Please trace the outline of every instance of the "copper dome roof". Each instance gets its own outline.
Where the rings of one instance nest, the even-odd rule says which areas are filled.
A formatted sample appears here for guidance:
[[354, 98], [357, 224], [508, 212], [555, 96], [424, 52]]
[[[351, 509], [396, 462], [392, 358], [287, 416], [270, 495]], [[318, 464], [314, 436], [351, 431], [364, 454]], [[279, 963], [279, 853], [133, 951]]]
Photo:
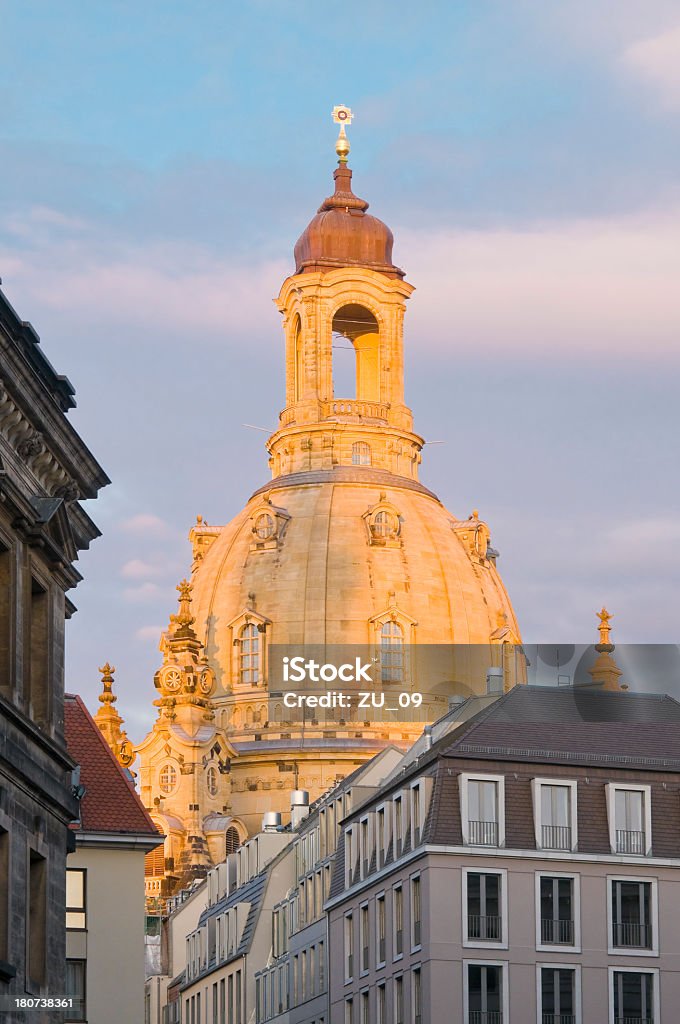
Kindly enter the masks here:
[[352, 266], [365, 266], [391, 277], [404, 277], [404, 272], [392, 263], [393, 233], [382, 221], [365, 212], [370, 204], [354, 195], [351, 186], [352, 171], [346, 166], [340, 166], [334, 171], [335, 193], [323, 202], [317, 213], [298, 240], [294, 250], [296, 273], [319, 271]]

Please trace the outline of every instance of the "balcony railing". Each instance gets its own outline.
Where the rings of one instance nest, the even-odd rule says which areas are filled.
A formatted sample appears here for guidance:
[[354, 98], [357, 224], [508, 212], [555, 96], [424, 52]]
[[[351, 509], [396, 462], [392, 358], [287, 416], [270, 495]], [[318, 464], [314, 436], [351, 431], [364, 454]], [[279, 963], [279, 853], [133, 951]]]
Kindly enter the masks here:
[[502, 920], [500, 916], [482, 915], [474, 915], [468, 914], [468, 940], [495, 941], [500, 941], [502, 936]]
[[389, 406], [383, 403], [352, 399], [333, 399], [321, 404], [321, 414], [323, 418], [330, 418], [337, 415], [355, 417], [361, 419], [380, 419], [384, 420], [387, 418]]
[[[646, 852], [645, 831], [640, 831], [624, 830], [616, 829], [616, 853], [639, 855], [644, 856]], [[634, 1021], [635, 1017], [630, 1019]]]
[[564, 944], [573, 945], [574, 941], [574, 924], [573, 920], [555, 919], [541, 919], [541, 944]]
[[503, 1011], [487, 1011], [469, 1010], [469, 1024], [503, 1024]]
[[571, 827], [567, 826], [542, 825], [542, 848], [548, 850], [557, 850], [570, 851], [572, 848], [572, 842]]
[[498, 846], [498, 823], [495, 821], [478, 821], [468, 820], [468, 841], [470, 845], [491, 846]]
[[623, 947], [647, 949], [651, 948], [652, 944], [652, 930], [650, 925], [634, 922], [614, 922], [613, 929], [613, 944], [617, 947]]
[[552, 1013], [542, 1013], [542, 1024], [576, 1024], [576, 1018], [574, 1014]]
[[636, 1016], [617, 1016], [615, 1019], [615, 1024], [655, 1024], [653, 1017], [645, 1016], [646, 1017]]

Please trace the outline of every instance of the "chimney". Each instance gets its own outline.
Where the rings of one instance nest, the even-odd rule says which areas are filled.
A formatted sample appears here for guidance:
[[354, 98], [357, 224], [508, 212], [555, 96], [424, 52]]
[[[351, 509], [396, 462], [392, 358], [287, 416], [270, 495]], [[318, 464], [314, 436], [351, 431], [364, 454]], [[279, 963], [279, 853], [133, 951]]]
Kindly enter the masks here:
[[277, 832], [281, 829], [282, 822], [281, 813], [272, 811], [264, 813], [262, 821], [262, 831], [266, 833]]
[[503, 673], [503, 669], [499, 667], [490, 667], [487, 671], [486, 679], [487, 685], [487, 694], [502, 694], [504, 688]]
[[302, 790], [294, 790], [291, 794], [291, 827], [296, 828], [300, 823], [309, 813], [309, 795], [308, 791]]
[[431, 749], [433, 740], [432, 739], [432, 725], [426, 725], [423, 730], [424, 740], [424, 746], [426, 751]]

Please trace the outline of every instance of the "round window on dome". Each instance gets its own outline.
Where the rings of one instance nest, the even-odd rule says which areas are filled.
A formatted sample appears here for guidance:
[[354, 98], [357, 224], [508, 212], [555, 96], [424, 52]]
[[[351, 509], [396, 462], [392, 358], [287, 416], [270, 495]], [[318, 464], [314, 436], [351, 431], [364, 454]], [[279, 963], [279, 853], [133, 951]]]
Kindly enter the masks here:
[[159, 786], [162, 792], [166, 794], [170, 793], [176, 788], [177, 782], [177, 769], [171, 764], [164, 765], [159, 774]]
[[257, 517], [255, 524], [255, 532], [259, 540], [265, 540], [270, 539], [274, 536], [276, 529], [274, 517], [267, 513], [263, 513]]
[[217, 769], [212, 765], [207, 768], [206, 775], [206, 782], [208, 793], [212, 796], [216, 796], [218, 789], [218, 776]]

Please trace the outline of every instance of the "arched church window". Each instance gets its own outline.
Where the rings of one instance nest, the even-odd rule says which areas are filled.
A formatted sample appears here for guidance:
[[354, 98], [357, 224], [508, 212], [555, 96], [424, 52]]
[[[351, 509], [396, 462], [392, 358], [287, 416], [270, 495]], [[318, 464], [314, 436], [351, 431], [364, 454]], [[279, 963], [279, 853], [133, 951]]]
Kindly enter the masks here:
[[240, 664], [239, 679], [242, 684], [257, 685], [259, 680], [260, 636], [256, 625], [248, 622], [240, 631]]
[[304, 351], [300, 319], [299, 315], [295, 317], [294, 340], [295, 378], [295, 400], [298, 401], [302, 398], [304, 390]]
[[207, 768], [206, 775], [206, 784], [208, 792], [211, 796], [215, 796], [218, 791], [218, 775], [216, 766], [212, 765]]
[[373, 536], [386, 539], [396, 537], [399, 532], [399, 522], [396, 516], [392, 513], [386, 510], [381, 510], [374, 515], [371, 527]]
[[352, 464], [362, 466], [371, 466], [371, 449], [369, 444], [365, 442], [355, 442], [352, 446]]
[[274, 517], [267, 513], [263, 513], [257, 517], [255, 524], [255, 530], [257, 537], [261, 540], [266, 540], [271, 538], [275, 534], [276, 528]]
[[159, 787], [163, 793], [168, 794], [174, 790], [177, 784], [177, 769], [171, 764], [165, 764], [162, 768], [159, 774]]
[[239, 848], [241, 844], [239, 834], [236, 828], [231, 826], [226, 830], [225, 837], [225, 856], [236, 852]]
[[333, 346], [332, 374], [333, 378], [333, 394], [335, 398], [375, 402], [380, 402], [380, 339], [378, 322], [372, 312], [359, 304], [352, 303], [342, 307], [334, 314], [332, 322]]
[[404, 658], [403, 629], [399, 623], [390, 620], [382, 624], [380, 637], [381, 653], [381, 677], [383, 683], [401, 683], [403, 679]]

